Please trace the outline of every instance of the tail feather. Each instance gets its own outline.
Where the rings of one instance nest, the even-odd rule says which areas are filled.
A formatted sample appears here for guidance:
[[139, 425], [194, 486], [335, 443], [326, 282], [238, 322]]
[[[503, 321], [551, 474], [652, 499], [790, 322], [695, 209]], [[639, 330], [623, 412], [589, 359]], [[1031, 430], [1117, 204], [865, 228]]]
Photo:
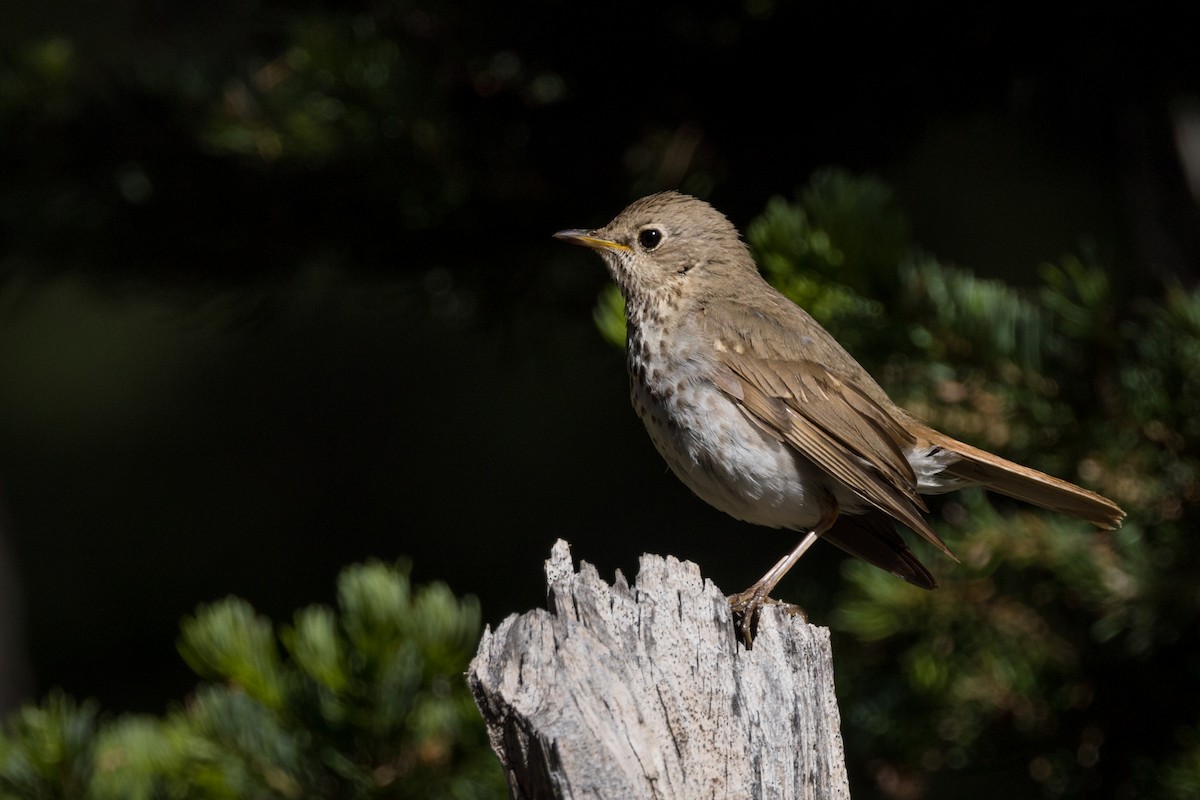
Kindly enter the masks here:
[[944, 469], [943, 474], [1043, 508], [1077, 517], [1104, 529], [1117, 529], [1126, 515], [1120, 507], [1105, 497], [1055, 477], [1005, 459], [930, 429], [922, 432], [922, 437], [934, 445], [958, 454], [961, 459], [950, 464]]
[[841, 514], [833, 527], [821, 534], [823, 538], [850, 554], [872, 564], [924, 589], [936, 589], [938, 584], [935, 578], [910, 549], [895, 528], [893, 520], [883, 512], [872, 510], [862, 514]]

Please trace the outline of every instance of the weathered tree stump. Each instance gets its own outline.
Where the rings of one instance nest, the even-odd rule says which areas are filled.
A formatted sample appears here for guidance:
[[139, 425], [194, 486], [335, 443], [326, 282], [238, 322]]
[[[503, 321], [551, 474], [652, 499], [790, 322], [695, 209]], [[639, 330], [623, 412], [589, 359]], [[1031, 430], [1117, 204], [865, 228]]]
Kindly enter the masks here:
[[568, 544], [558, 541], [546, 566], [549, 608], [507, 617], [495, 631], [486, 630], [467, 676], [515, 798], [849, 798], [833, 677], [829, 632], [770, 606], [763, 610], [753, 649], [747, 650], [735, 640], [729, 607], [723, 594], [690, 563], [645, 554], [633, 587], [619, 572], [610, 587], [587, 562], [575, 573]]

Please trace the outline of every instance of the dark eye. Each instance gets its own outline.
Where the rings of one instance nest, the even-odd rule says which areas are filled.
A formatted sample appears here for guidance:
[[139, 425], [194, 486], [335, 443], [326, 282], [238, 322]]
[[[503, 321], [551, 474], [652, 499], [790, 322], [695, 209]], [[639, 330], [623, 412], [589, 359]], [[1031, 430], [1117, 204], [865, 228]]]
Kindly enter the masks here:
[[642, 248], [649, 251], [655, 249], [660, 243], [662, 239], [662, 233], [658, 229], [652, 228], [648, 228], [641, 231], [638, 235], [638, 241]]

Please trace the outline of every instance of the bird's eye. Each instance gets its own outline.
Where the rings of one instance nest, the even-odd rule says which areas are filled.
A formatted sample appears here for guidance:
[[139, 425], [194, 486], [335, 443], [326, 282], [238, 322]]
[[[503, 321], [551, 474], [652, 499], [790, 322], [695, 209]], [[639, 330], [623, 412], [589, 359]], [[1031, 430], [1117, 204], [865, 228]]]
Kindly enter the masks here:
[[662, 239], [662, 235], [661, 231], [655, 228], [645, 228], [638, 235], [638, 241], [642, 248], [649, 251], [655, 249], [660, 243]]

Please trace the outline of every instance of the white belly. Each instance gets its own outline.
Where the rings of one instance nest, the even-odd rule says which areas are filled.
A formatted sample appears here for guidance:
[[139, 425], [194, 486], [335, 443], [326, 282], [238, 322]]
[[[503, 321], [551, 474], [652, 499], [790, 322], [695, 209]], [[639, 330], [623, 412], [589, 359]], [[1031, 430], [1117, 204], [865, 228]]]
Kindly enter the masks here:
[[711, 384], [697, 379], [671, 382], [653, 380], [654, 366], [645, 371], [652, 388], [647, 390], [637, 379], [631, 380], [631, 399], [655, 446], [677, 477], [704, 501], [735, 518], [763, 526], [801, 530], [809, 530], [819, 522], [821, 508], [815, 493], [824, 493], [829, 482], [815, 466], [787, 446], [764, 434], [725, 394]]

